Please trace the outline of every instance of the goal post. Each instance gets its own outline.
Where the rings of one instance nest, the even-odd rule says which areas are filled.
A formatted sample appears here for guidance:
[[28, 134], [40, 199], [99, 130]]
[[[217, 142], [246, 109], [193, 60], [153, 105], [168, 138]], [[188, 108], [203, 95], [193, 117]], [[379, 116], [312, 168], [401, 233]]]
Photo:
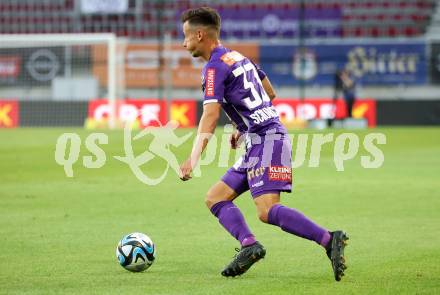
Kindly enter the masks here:
[[[114, 33], [96, 33], [84, 34], [0, 34], [0, 99], [12, 97], [19, 100], [33, 101], [45, 98], [51, 100], [55, 100], [53, 93], [69, 98], [74, 93], [69, 93], [69, 88], [81, 92], [81, 81], [85, 81], [84, 85], [89, 84], [97, 85], [97, 97], [89, 96], [86, 100], [101, 98], [106, 98], [109, 104], [108, 121], [108, 126], [113, 129], [116, 125], [116, 101], [123, 93], [125, 87], [123, 79], [123, 71], [120, 66], [124, 62], [124, 58], [118, 50], [118, 40]], [[100, 81], [104, 77], [94, 77], [93, 47], [98, 45], [104, 46], [106, 55], [102, 58], [106, 64], [105, 84]], [[54, 82], [58, 77], [64, 84], [60, 83], [56, 85], [70, 85], [70, 87], [55, 87]], [[82, 51], [77, 48], [87, 48]], [[122, 76], [118, 78], [118, 71]], [[72, 58], [72, 49], [75, 50]], [[84, 91], [89, 88], [85, 87]]]

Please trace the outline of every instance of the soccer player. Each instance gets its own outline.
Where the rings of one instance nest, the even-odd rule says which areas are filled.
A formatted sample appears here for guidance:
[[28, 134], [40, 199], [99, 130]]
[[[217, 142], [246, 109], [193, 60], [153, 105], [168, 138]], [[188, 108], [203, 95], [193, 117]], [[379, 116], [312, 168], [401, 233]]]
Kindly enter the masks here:
[[331, 262], [335, 278], [338, 282], [344, 274], [345, 268], [344, 249], [348, 236], [342, 231], [331, 232], [318, 225], [295, 209], [284, 206], [280, 203], [280, 192], [291, 192], [292, 181], [291, 164], [292, 147], [285, 128], [281, 123], [276, 111], [270, 101], [276, 97], [267, 75], [250, 60], [238, 52], [229, 50], [221, 45], [219, 38], [221, 20], [219, 14], [212, 8], [202, 7], [195, 9], [189, 9], [181, 14], [184, 37], [183, 45], [194, 58], [200, 57], [207, 62], [202, 71], [202, 88], [204, 93], [203, 110], [198, 129], [198, 135], [190, 157], [180, 165], [180, 178], [185, 181], [190, 179], [192, 170], [199, 159], [210, 138], [202, 135], [213, 134], [222, 108], [238, 130], [231, 137], [231, 147], [236, 149], [241, 135], [246, 136], [246, 153], [235, 165], [228, 170], [222, 178], [209, 189], [206, 196], [206, 205], [223, 226], [241, 245], [240, 251], [221, 273], [224, 277], [232, 277], [243, 274], [256, 262], [265, 256], [266, 250], [258, 241], [249, 228], [239, 208], [234, 205], [233, 200], [249, 189], [257, 209], [259, 219], [263, 222], [279, 227], [286, 232], [315, 242], [324, 248]]

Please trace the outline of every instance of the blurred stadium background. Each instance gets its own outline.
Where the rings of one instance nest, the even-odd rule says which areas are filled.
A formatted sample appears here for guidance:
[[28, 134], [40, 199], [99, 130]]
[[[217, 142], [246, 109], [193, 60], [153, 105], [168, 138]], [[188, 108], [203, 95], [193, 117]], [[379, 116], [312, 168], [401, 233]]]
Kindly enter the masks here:
[[[221, 37], [225, 45], [240, 51], [261, 65], [278, 91], [277, 108], [286, 123], [297, 120], [329, 119], [335, 116], [333, 106], [335, 73], [342, 68], [350, 69], [355, 79], [357, 101], [353, 113], [354, 118], [365, 118], [369, 126], [394, 125], [440, 125], [440, 6], [436, 0], [313, 0], [309, 1], [225, 0], [212, 3], [208, 1], [82, 0], [1, 0], [0, 8], [0, 107], [3, 111], [0, 127], [51, 126], [98, 126], [109, 117], [117, 122], [139, 115], [143, 126], [154, 123], [155, 118], [163, 122], [170, 118], [178, 120], [183, 127], [194, 127], [201, 112], [200, 71], [203, 63], [193, 60], [181, 45], [182, 39], [179, 18], [180, 12], [187, 8], [208, 5], [217, 8], [223, 20]], [[337, 102], [336, 118], [346, 116], [342, 99]]]
[[[0, 294], [73, 294], [265, 294], [440, 294], [440, 237], [438, 233], [440, 221], [440, 127], [440, 102], [440, 4], [433, 0], [271, 0], [176, 1], [118, 0], [0, 0]], [[240, 51], [258, 63], [269, 76], [279, 96], [273, 102], [288, 127], [324, 127], [331, 122], [340, 127], [371, 127], [353, 131], [361, 141], [372, 133], [384, 133], [387, 144], [376, 143], [386, 160], [379, 169], [366, 169], [361, 166], [362, 158], [370, 155], [362, 143], [356, 156], [345, 162], [345, 173], [335, 169], [335, 141], [321, 146], [319, 169], [312, 166], [312, 136], [325, 133], [335, 139], [347, 129], [290, 130], [296, 153], [304, 145], [306, 150], [301, 167], [294, 169], [294, 193], [283, 195], [283, 203], [301, 211], [332, 230], [341, 227], [350, 234], [347, 275], [340, 284], [335, 282], [325, 253], [307, 241], [286, 235], [256, 219], [255, 207], [247, 193], [236, 201], [256, 235], [269, 251], [265, 259], [239, 279], [226, 280], [218, 273], [232, 256], [237, 245], [210, 214], [203, 201], [205, 193], [226, 171], [217, 160], [203, 168], [203, 176], [184, 183], [170, 172], [159, 185], [147, 186], [138, 180], [127, 165], [113, 158], [124, 153], [125, 140], [121, 130], [107, 130], [128, 119], [139, 118], [140, 127], [175, 119], [183, 126], [175, 134], [182, 136], [194, 131], [202, 111], [200, 70], [204, 64], [191, 58], [182, 45], [179, 16], [183, 9], [205, 5], [217, 8], [223, 19], [222, 39], [224, 44]], [[145, 274], [133, 274], [121, 269], [115, 257], [115, 247], [121, 236], [134, 231], [144, 232], [152, 238], [158, 249], [157, 261]], [[338, 92], [335, 110], [335, 73], [345, 67], [351, 72], [357, 88], [352, 120], [345, 120], [344, 100]], [[54, 157], [57, 141], [64, 132], [81, 138], [75, 150], [72, 139], [65, 157], [74, 159], [73, 178], [68, 178]], [[88, 169], [82, 164], [99, 157], [89, 149], [91, 133], [104, 133], [109, 142], [98, 142], [105, 162]], [[166, 168], [164, 159], [157, 157], [141, 168], [149, 177], [159, 177]], [[135, 155], [144, 154], [152, 135], [132, 142]], [[192, 140], [172, 150], [180, 162], [191, 152]], [[217, 128], [217, 138], [227, 138], [223, 128]], [[299, 139], [298, 133], [308, 136], [305, 141]], [[228, 165], [235, 163], [231, 152]]]

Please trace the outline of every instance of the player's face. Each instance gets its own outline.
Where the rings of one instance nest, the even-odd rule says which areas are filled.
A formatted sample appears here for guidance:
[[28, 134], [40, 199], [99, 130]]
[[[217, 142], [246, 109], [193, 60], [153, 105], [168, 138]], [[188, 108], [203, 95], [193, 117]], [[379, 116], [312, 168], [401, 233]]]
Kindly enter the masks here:
[[186, 21], [183, 25], [183, 32], [184, 36], [183, 47], [185, 47], [193, 57], [200, 57], [202, 54], [199, 48], [201, 39], [199, 35], [200, 34], [195, 28], [190, 26]]

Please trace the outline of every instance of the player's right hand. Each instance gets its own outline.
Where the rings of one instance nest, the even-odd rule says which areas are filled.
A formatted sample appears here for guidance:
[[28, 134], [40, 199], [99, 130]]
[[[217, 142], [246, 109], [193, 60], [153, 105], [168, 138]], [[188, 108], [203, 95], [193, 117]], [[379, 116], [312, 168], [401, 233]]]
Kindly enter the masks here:
[[232, 149], [235, 149], [239, 147], [241, 142], [240, 138], [241, 134], [239, 131], [236, 131], [236, 132], [230, 135], [230, 145]]
[[181, 180], [186, 181], [192, 178], [191, 175], [191, 173], [193, 169], [192, 165], [191, 158], [188, 158], [187, 160], [183, 162], [180, 166], [179, 177]]

